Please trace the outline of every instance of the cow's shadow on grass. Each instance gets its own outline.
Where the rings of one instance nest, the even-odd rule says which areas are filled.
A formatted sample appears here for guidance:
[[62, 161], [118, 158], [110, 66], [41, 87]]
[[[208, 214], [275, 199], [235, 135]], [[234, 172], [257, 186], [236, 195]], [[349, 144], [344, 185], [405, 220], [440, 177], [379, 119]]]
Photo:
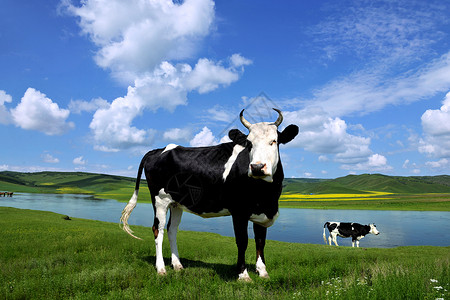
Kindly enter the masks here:
[[[188, 259], [184, 258], [180, 258], [182, 264], [185, 269], [180, 272], [185, 272], [186, 270], [198, 268], [203, 268], [212, 270], [225, 281], [235, 281], [237, 278], [237, 269], [235, 264], [227, 265], [229, 264], [213, 263], [209, 263], [201, 261]], [[143, 256], [142, 260], [146, 262], [154, 268], [156, 257], [154, 256]], [[164, 258], [166, 269], [170, 275], [170, 270], [174, 272], [170, 264], [170, 258]]]

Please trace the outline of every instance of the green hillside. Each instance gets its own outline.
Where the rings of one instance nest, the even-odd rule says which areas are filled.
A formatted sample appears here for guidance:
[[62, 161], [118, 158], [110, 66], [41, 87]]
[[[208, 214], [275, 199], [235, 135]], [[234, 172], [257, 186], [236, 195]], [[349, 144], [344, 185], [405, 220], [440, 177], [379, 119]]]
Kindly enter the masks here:
[[350, 175], [334, 179], [323, 180], [315, 179], [311, 180], [299, 179], [285, 179], [283, 193], [318, 194], [336, 194], [340, 193], [359, 194], [363, 194], [367, 191], [374, 191], [387, 192], [399, 194], [445, 193], [450, 193], [450, 175], [430, 176], [414, 176], [410, 177], [390, 176], [379, 174], [364, 174], [360, 175]]
[[[31, 193], [65, 193], [90, 194], [100, 198], [107, 198], [121, 200], [128, 200], [134, 189], [135, 179], [127, 177], [101, 174], [78, 172], [48, 172], [26, 173], [4, 171], [0, 173], [0, 191], [26, 192]], [[145, 179], [140, 186], [146, 187]]]
[[[3, 171], [0, 175], [0, 191], [6, 191], [36, 193], [67, 193], [90, 194], [99, 198], [114, 199], [121, 201], [128, 200], [134, 190], [135, 178], [111, 175], [77, 172], [48, 172], [26, 173]], [[285, 179], [283, 194], [364, 194], [370, 191], [388, 192], [398, 194], [450, 193], [450, 175], [432, 176], [421, 176], [407, 177], [389, 176], [378, 174], [365, 174], [361, 175], [350, 175], [334, 179], [319, 179], [293, 178]], [[142, 178], [141, 189], [146, 190], [145, 178]]]

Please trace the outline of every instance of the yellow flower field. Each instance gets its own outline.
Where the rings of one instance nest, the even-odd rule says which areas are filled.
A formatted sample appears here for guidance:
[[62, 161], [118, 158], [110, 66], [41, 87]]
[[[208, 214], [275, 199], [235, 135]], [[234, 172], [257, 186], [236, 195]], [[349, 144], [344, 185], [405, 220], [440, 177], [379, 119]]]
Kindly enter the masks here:
[[384, 196], [393, 195], [393, 193], [372, 191], [367, 191], [366, 190], [367, 194], [306, 194], [285, 194], [281, 195], [279, 201], [287, 201], [291, 202], [296, 201], [343, 201], [350, 200], [354, 201], [359, 200], [389, 200], [394, 198], [386, 197], [382, 197]]

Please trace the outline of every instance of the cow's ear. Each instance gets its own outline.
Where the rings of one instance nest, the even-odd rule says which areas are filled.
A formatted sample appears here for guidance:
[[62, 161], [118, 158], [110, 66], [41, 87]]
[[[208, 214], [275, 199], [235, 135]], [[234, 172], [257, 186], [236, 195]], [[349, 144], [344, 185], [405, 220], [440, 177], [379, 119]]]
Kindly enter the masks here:
[[299, 129], [297, 125], [292, 125], [292, 124], [288, 126], [280, 133], [279, 132], [278, 142], [281, 144], [285, 144], [289, 142], [297, 136]]
[[237, 129], [233, 129], [229, 131], [228, 135], [231, 140], [237, 144], [245, 146], [247, 140], [247, 136]]

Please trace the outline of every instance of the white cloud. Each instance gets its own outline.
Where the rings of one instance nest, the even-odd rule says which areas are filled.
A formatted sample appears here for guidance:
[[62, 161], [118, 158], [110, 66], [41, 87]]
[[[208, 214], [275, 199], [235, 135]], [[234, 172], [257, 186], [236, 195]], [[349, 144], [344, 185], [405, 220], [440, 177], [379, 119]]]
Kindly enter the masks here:
[[63, 5], [69, 13], [80, 18], [79, 25], [83, 33], [87, 35], [98, 48], [95, 58], [98, 65], [111, 70], [115, 76], [123, 80], [131, 80], [158, 66], [162, 60], [179, 60], [192, 57], [197, 49], [198, 42], [211, 31], [214, 18], [214, 2], [210, 0], [187, 0], [180, 4], [175, 4], [170, 0], [162, 0], [146, 1], [132, 0], [124, 2], [120, 0], [87, 0], [82, 2], [81, 6], [77, 7], [65, 1]]
[[105, 100], [101, 98], [95, 98], [88, 102], [89, 101], [77, 100], [71, 100], [69, 104], [69, 109], [72, 113], [76, 113], [79, 114], [85, 111], [88, 112], [93, 112], [100, 108], [107, 108], [109, 107], [109, 103]]
[[374, 154], [370, 156], [364, 161], [356, 164], [345, 164], [341, 165], [341, 168], [347, 170], [358, 170], [376, 172], [385, 172], [389, 171], [393, 169], [390, 165], [387, 164], [387, 160], [385, 156], [378, 154]]
[[[387, 171], [393, 169], [387, 163], [387, 159], [382, 155], [376, 154], [370, 149], [371, 139], [367, 137], [353, 135], [348, 132], [348, 127], [345, 121], [337, 117], [333, 118], [331, 117], [319, 107], [315, 107], [311, 106], [299, 111], [289, 112], [283, 112], [286, 124], [293, 123], [298, 125], [300, 129], [298, 136], [287, 146], [301, 147], [310, 152], [321, 154], [318, 161], [323, 162], [328, 160], [327, 155], [333, 155], [333, 161], [340, 163], [343, 169], [354, 170], [381, 171]], [[357, 126], [358, 130], [362, 129]]]
[[211, 146], [219, 143], [212, 133], [210, 129], [209, 128], [205, 126], [200, 132], [196, 134], [192, 140], [190, 141], [190, 145], [193, 147]]
[[6, 94], [6, 92], [2, 90], [0, 90], [0, 124], [4, 124], [5, 125], [11, 123], [11, 118], [10, 114], [4, 105], [5, 103], [9, 103], [12, 102], [12, 98], [10, 95]]
[[48, 135], [60, 135], [75, 127], [72, 122], [65, 122], [70, 113], [69, 110], [59, 108], [58, 104], [46, 97], [46, 95], [32, 88], [28, 88], [17, 107], [11, 110], [11, 114], [15, 125], [27, 130], [35, 130], [40, 131]]
[[86, 160], [82, 158], [84, 157], [82, 156], [80, 156], [73, 159], [73, 164], [78, 165], [84, 165], [86, 164]]
[[223, 108], [217, 105], [207, 110], [207, 118], [216, 121], [226, 122], [229, 123], [233, 121], [236, 117], [235, 113], [231, 113]]
[[52, 156], [51, 154], [46, 153], [42, 155], [41, 156], [42, 160], [46, 163], [51, 163], [56, 164], [54, 163], [58, 163], [61, 161], [57, 158]]
[[444, 169], [448, 170], [450, 167], [450, 159], [443, 158], [438, 161], [432, 161], [426, 162], [426, 166], [436, 169]]
[[328, 4], [330, 15], [323, 21], [311, 28], [309, 32], [314, 38], [319, 49], [325, 52], [325, 57], [329, 60], [335, 60], [340, 55], [355, 55], [365, 60], [369, 59], [393, 62], [397, 64], [429, 54], [429, 48], [435, 41], [446, 37], [438, 27], [448, 21], [442, 6], [438, 5], [431, 5], [427, 2], [419, 1], [377, 1], [377, 5], [368, 5], [367, 1], [349, 1], [343, 6]]
[[[194, 91], [205, 93], [230, 84], [238, 80], [244, 66], [251, 64], [250, 60], [238, 54], [233, 54], [225, 64], [205, 58], [198, 59], [194, 67], [180, 61], [194, 58], [203, 38], [213, 30], [214, 18], [214, 2], [210, 0], [188, 0], [178, 3], [168, 0], [139, 1], [133, 0], [126, 2], [119, 0], [88, 0], [81, 2], [81, 6], [74, 6], [68, 0], [63, 2], [62, 6], [68, 13], [79, 18], [79, 25], [82, 30], [98, 48], [94, 59], [98, 65], [111, 71], [112, 76], [129, 85], [127, 95], [113, 100], [108, 107], [102, 102], [102, 106], [95, 112], [90, 126], [95, 144], [94, 148], [101, 151], [117, 151], [137, 146], [150, 144], [155, 133], [152, 129], [140, 129], [132, 126], [133, 119], [147, 110], [155, 111], [161, 108], [173, 111], [178, 105], [186, 105], [188, 93]], [[87, 110], [99, 103], [77, 102]], [[181, 62], [176, 64], [169, 61]]]
[[[141, 129], [131, 126], [133, 119], [145, 110], [156, 110], [162, 108], [172, 111], [178, 106], [187, 104], [187, 93], [195, 89], [202, 93], [216, 88], [220, 85], [228, 85], [240, 77], [232, 67], [225, 67], [202, 58], [193, 69], [189, 64], [178, 64], [174, 66], [168, 62], [162, 62], [160, 66], [151, 73], [136, 79], [134, 86], [130, 86], [126, 96], [115, 99], [108, 108], [99, 108], [95, 113], [90, 126], [93, 133], [97, 149], [109, 150], [114, 149], [119, 150], [141, 145], [149, 145], [152, 141], [155, 131]], [[200, 75], [209, 67], [220, 74], [235, 74], [232, 76], [206, 76]], [[97, 147], [101, 145], [105, 148]]]
[[421, 118], [424, 136], [419, 142], [419, 152], [427, 154], [435, 157], [446, 158], [450, 158], [450, 92], [447, 93], [440, 109], [436, 110], [429, 109], [423, 114]]
[[191, 131], [188, 129], [173, 128], [164, 132], [163, 137], [164, 140], [174, 142], [187, 142], [191, 136]]
[[396, 104], [407, 104], [421, 100], [434, 95], [435, 93], [448, 91], [450, 87], [450, 51], [430, 63], [416, 70], [411, 70], [401, 75], [395, 76], [390, 76], [387, 70], [381, 67], [375, 67], [361, 70], [353, 73], [344, 78], [337, 79], [313, 91], [313, 98], [304, 101], [307, 106], [313, 105], [321, 107], [332, 116], [340, 116], [351, 115], [357, 113], [365, 114], [380, 110], [389, 105]]

